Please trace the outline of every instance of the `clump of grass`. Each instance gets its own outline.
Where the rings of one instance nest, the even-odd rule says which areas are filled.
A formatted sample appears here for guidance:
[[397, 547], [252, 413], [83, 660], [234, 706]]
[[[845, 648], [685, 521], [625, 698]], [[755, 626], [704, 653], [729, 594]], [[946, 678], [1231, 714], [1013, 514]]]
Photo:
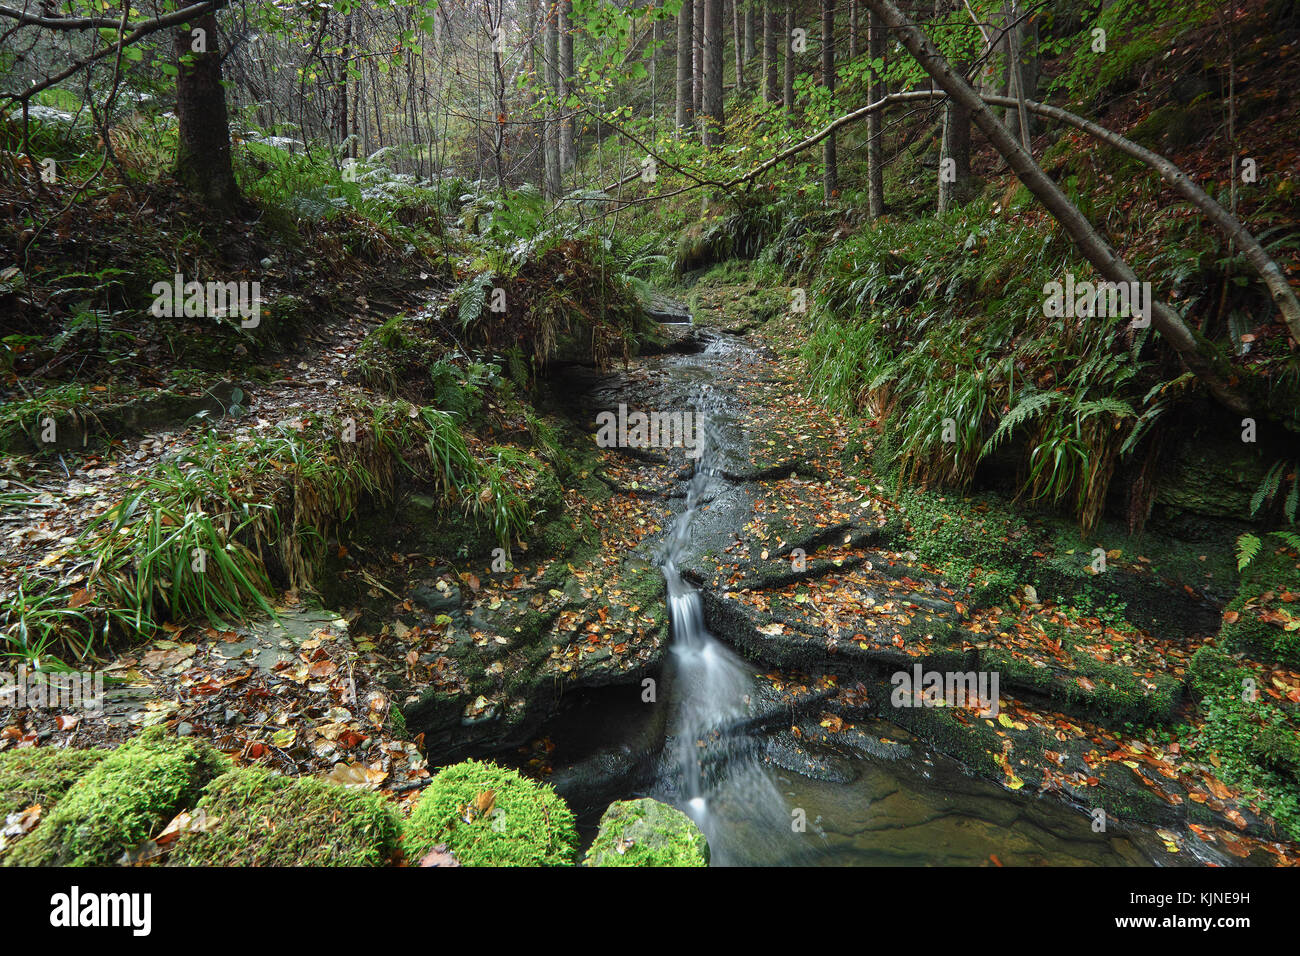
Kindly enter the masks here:
[[353, 517], [361, 503], [391, 498], [400, 469], [431, 481], [448, 503], [488, 525], [504, 548], [527, 531], [533, 518], [526, 494], [546, 466], [512, 446], [494, 446], [479, 454], [470, 449], [455, 414], [400, 402], [370, 406], [368, 416], [316, 415], [263, 432], [230, 437], [209, 433], [90, 524], [77, 544], [92, 570], [86, 587], [97, 607], [61, 607], [59, 592], [43, 592], [37, 599], [24, 592], [4, 605], [10, 643], [28, 655], [47, 649], [88, 623], [95, 609], [107, 609], [112, 620], [148, 637], [163, 621], [202, 618], [217, 622], [238, 619], [253, 610], [274, 614], [271, 599], [278, 585], [310, 586], [324, 558], [329, 537]]
[[1048, 317], [1043, 307], [1043, 286], [1073, 267], [1065, 250], [1031, 224], [1006, 221], [978, 202], [953, 213], [911, 221], [881, 223], [829, 248], [822, 262], [809, 340], [803, 352], [811, 373], [810, 394], [821, 402], [886, 420], [897, 435], [891, 467], [897, 466], [899, 482], [968, 488], [979, 465], [1015, 436], [1023, 440], [1020, 493], [1032, 500], [1071, 507], [1086, 534], [1097, 525], [1118, 458], [1134, 444], [1159, 411], [1159, 388], [1138, 403], [1131, 383], [1147, 365], [1113, 347], [1121, 319]]

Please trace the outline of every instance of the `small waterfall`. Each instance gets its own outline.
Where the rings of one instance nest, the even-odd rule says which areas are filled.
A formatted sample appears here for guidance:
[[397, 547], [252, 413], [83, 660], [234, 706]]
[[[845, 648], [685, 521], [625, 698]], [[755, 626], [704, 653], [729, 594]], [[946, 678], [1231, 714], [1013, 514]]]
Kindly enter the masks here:
[[[790, 834], [790, 815], [781, 794], [760, 757], [761, 738], [746, 733], [745, 724], [755, 686], [754, 670], [706, 629], [700, 593], [683, 579], [676, 563], [690, 537], [692, 522], [711, 485], [719, 480], [711, 465], [717, 438], [705, 418], [703, 450], [689, 484], [685, 511], [675, 519], [658, 557], [665, 578], [673, 644], [670, 664], [671, 712], [669, 727], [672, 773], [659, 783], [662, 789], [691, 815], [709, 839], [713, 861], [720, 864], [752, 862], [759, 846], [777, 847]], [[758, 858], [771, 856], [759, 851]]]

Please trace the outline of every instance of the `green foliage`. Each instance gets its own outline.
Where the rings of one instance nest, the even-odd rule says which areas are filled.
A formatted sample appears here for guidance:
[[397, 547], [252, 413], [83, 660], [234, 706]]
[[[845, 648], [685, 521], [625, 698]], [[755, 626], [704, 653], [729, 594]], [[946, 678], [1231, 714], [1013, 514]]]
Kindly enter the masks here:
[[[1180, 36], [1209, 22], [1220, 6], [1210, 0], [1117, 0], [1099, 11], [1095, 19], [1087, 20], [1078, 34], [1053, 46], [1073, 52], [1068, 67], [1052, 85], [1052, 89], [1065, 89], [1073, 102], [1081, 102], [1095, 97], [1115, 84], [1138, 66], [1161, 57]], [[1105, 52], [1093, 52], [1094, 29], [1105, 29]]]
[[[1032, 499], [1071, 506], [1085, 533], [1096, 526], [1123, 443], [1140, 418], [1128, 389], [1143, 365], [1111, 347], [1120, 320], [1113, 317], [1080, 321], [1044, 315], [1044, 289], [1072, 265], [1063, 250], [1034, 226], [1001, 218], [979, 202], [942, 216], [897, 223], [885, 221], [829, 248], [823, 257], [809, 339], [803, 353], [811, 373], [810, 395], [823, 403], [886, 419], [898, 432], [894, 458], [901, 480], [960, 488], [970, 484], [979, 465], [1015, 437], [1022, 441], [1020, 491]], [[1153, 404], [1160, 393], [1153, 390], [1146, 401]]]
[[20, 568], [13, 589], [0, 597], [0, 658], [24, 659], [31, 666], [59, 666], [57, 652], [66, 647], [79, 657], [91, 652], [95, 632], [100, 629], [106, 632], [113, 622], [123, 623], [128, 616], [120, 609], [113, 608], [100, 612], [93, 608], [73, 606], [69, 590], [60, 584], [40, 578]]
[[191, 829], [180, 840], [170, 856], [171, 864], [195, 866], [379, 866], [389, 864], [397, 854], [400, 835], [400, 817], [382, 796], [309, 778], [291, 778], [260, 768], [238, 768], [209, 783], [193, 814], [205, 826]]
[[1291, 532], [1275, 532], [1269, 536], [1278, 539], [1280, 544], [1265, 548], [1260, 538], [1247, 533], [1238, 539], [1238, 561], [1242, 576], [1240, 587], [1227, 607], [1218, 642], [1232, 651], [1246, 651], [1293, 667], [1300, 666], [1300, 616], [1282, 595], [1300, 593], [1300, 537]]
[[970, 586], [970, 594], [963, 599], [977, 607], [993, 605], [1003, 601], [1016, 585], [1025, 546], [1031, 540], [1026, 524], [1011, 513], [982, 502], [908, 491], [898, 496], [899, 509], [911, 526], [908, 544], [922, 561], [940, 567], [949, 581], [956, 587]]
[[1293, 839], [1300, 839], [1300, 721], [1293, 710], [1285, 710], [1267, 700], [1257, 687], [1253, 692], [1245, 681], [1253, 675], [1226, 655], [1210, 647], [1201, 646], [1191, 660], [1193, 686], [1202, 697], [1201, 706], [1205, 720], [1193, 742], [1193, 752], [1203, 760], [1216, 753], [1220, 760], [1218, 771], [1226, 782], [1246, 789], [1248, 796], [1258, 801], [1263, 810], [1272, 815]]
[[6, 866], [89, 866], [110, 864], [151, 835], [180, 810], [194, 805], [203, 787], [228, 767], [226, 759], [202, 743], [164, 736], [161, 728], [152, 728], [134, 740], [118, 748], [96, 764], [66, 794], [32, 834], [22, 840], [6, 858]]
[[585, 866], [644, 867], [701, 867], [709, 865], [709, 849], [707, 840], [691, 818], [678, 809], [648, 798], [612, 803], [602, 815], [598, 833], [584, 859]]
[[1286, 478], [1289, 484], [1289, 489], [1282, 503], [1282, 511], [1288, 523], [1296, 524], [1297, 510], [1300, 505], [1300, 461], [1289, 461], [1284, 459], [1274, 463], [1266, 474], [1251, 500], [1251, 516], [1256, 515], [1265, 504], [1275, 500]]
[[403, 841], [407, 859], [417, 860], [444, 843], [463, 866], [553, 866], [574, 864], [578, 841], [572, 812], [550, 787], [522, 777], [517, 771], [486, 762], [470, 760], [440, 770], [421, 797], [406, 824]]
[[77, 749], [42, 746], [12, 750], [0, 755], [0, 819], [34, 804], [41, 804], [45, 816], [50, 813], [68, 790], [110, 752], [99, 749]]

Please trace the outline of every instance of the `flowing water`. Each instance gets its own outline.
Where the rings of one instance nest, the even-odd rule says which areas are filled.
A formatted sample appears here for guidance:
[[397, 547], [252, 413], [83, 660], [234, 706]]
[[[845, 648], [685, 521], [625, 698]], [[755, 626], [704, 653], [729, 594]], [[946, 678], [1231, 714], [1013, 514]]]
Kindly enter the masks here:
[[716, 863], [745, 862], [731, 851], [737, 828], [772, 837], [775, 844], [790, 830], [790, 813], [780, 790], [760, 758], [760, 740], [742, 731], [755, 688], [753, 669], [706, 629], [700, 593], [684, 581], [674, 562], [689, 540], [692, 521], [714, 482], [721, 480], [711, 466], [716, 439], [705, 400], [696, 404], [705, 442], [688, 487], [686, 507], [673, 524], [659, 558], [665, 579], [673, 643], [669, 685], [673, 691], [669, 731], [673, 773], [660, 781], [661, 788], [674, 794], [708, 838]]
[[[843, 759], [851, 779], [832, 783], [782, 769], [768, 760], [774, 732], [756, 717], [756, 669], [707, 630], [702, 597], [680, 572], [704, 528], [743, 522], [745, 511], [734, 507], [737, 485], [723, 475], [732, 448], [744, 443], [729, 380], [751, 373], [745, 364], [755, 353], [734, 339], [716, 339], [701, 353], [653, 358], [639, 380], [651, 393], [627, 394], [627, 379], [606, 388], [593, 400], [600, 408], [654, 397], [662, 405], [689, 402], [702, 424], [702, 452], [687, 483], [685, 508], [673, 521], [656, 555], [665, 580], [673, 645], [661, 680], [663, 708], [647, 706], [616, 687], [596, 694], [549, 726], [557, 765], [649, 767], [648, 776], [628, 777], [630, 790], [575, 797], [588, 808], [583, 825], [589, 837], [608, 800], [648, 794], [677, 806], [690, 815], [707, 835], [714, 865], [1189, 865], [1204, 861], [1233, 863], [1190, 839], [1185, 853], [1168, 854], [1152, 828], [1111, 825], [1106, 833], [1093, 833], [1090, 817], [1055, 797], [1012, 793], [917, 743], [909, 756], [887, 759], [864, 755]], [[875, 729], [892, 739], [908, 739], [907, 733], [882, 722]]]

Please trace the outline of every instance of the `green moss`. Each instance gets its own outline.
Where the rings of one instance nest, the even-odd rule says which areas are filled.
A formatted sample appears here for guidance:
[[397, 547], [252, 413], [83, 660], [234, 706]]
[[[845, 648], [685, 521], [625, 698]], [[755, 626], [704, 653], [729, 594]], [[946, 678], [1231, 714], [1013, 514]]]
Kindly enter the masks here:
[[0, 756], [0, 818], [39, 803], [47, 816], [70, 788], [107, 755], [108, 751], [100, 749], [75, 749], [48, 747], [37, 747], [10, 751]]
[[210, 828], [185, 833], [170, 857], [173, 864], [215, 866], [376, 866], [388, 864], [397, 854], [400, 836], [400, 818], [381, 795], [343, 787], [310, 778], [291, 778], [260, 768], [231, 770], [208, 785], [194, 815], [210, 821]]
[[971, 771], [986, 776], [1000, 779], [1003, 773], [994, 754], [1001, 754], [1001, 740], [988, 725], [977, 719], [964, 723], [955, 717], [953, 709], [941, 707], [906, 707], [890, 709], [884, 716], [930, 743], [935, 749], [959, 760]]
[[1281, 592], [1300, 592], [1300, 562], [1293, 551], [1283, 548], [1263, 551], [1245, 570], [1239, 590], [1226, 609], [1225, 622], [1219, 634], [1220, 645], [1231, 650], [1249, 652], [1292, 667], [1300, 666], [1300, 630], [1286, 630], [1289, 621], [1300, 620], [1300, 611], [1295, 610], [1295, 605], [1280, 601]]
[[160, 728], [154, 728], [105, 757], [74, 785], [32, 835], [17, 845], [6, 861], [6, 865], [44, 865], [75, 866], [111, 864], [158, 829], [180, 810], [194, 805], [204, 785], [227, 768], [226, 760], [206, 745], [163, 736]]
[[[1266, 699], [1259, 688], [1263, 680], [1222, 652], [1203, 645], [1191, 659], [1192, 686], [1200, 696], [1204, 722], [1192, 743], [1188, 756], [1207, 761], [1212, 753], [1219, 756], [1219, 774], [1229, 783], [1241, 787], [1294, 838], [1300, 838], [1300, 719]], [[1255, 680], [1254, 693], [1246, 680]]]
[[470, 760], [442, 769], [422, 795], [407, 822], [403, 838], [407, 858], [417, 860], [441, 844], [446, 844], [462, 866], [547, 866], [574, 864], [578, 839], [571, 810], [551, 788], [523, 777], [516, 771], [485, 762]]
[[598, 835], [585, 856], [584, 866], [654, 867], [706, 867], [709, 860], [709, 848], [704, 835], [690, 818], [680, 810], [648, 798], [638, 800], [617, 802], [609, 806], [601, 818]]

